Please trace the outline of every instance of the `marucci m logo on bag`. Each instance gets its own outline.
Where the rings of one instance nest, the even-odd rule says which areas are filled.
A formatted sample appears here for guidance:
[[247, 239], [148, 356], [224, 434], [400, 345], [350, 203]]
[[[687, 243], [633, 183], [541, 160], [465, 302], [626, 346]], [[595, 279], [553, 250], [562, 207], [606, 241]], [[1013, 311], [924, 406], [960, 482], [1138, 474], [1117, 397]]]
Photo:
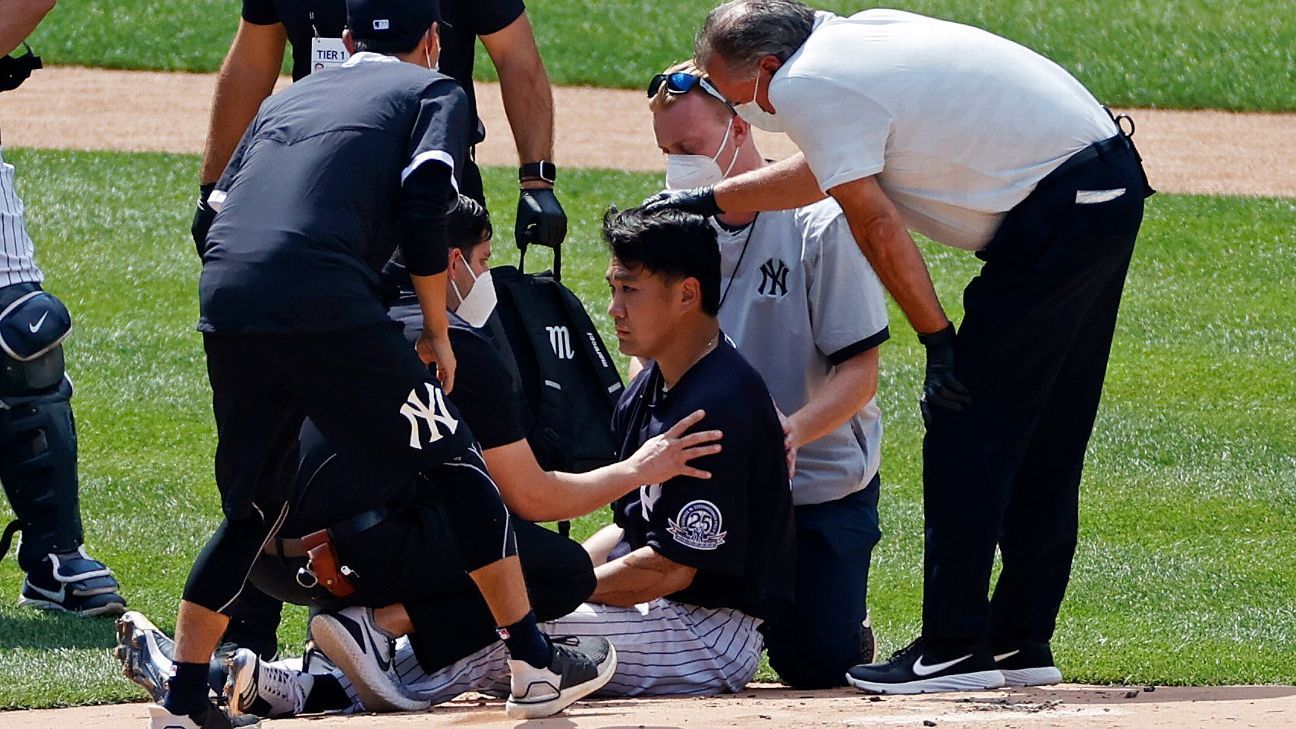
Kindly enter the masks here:
[[568, 327], [564, 325], [557, 326], [546, 326], [545, 328], [548, 334], [551, 347], [556, 355], [559, 359], [573, 359], [575, 355], [570, 338], [570, 333]]
[[[420, 422], [426, 422], [429, 433], [426, 443], [430, 445], [446, 435], [453, 435], [457, 430], [458, 422], [449, 412], [446, 406], [442, 390], [426, 383], [427, 403], [419, 399], [417, 388], [410, 390], [406, 403], [401, 406], [399, 413], [410, 422], [410, 435], [409, 446], [414, 449], [422, 449]], [[443, 427], [447, 431], [444, 435], [439, 428]]]
[[761, 280], [757, 292], [766, 297], [783, 297], [788, 293], [787, 278], [790, 269], [781, 259], [771, 258], [760, 266]]

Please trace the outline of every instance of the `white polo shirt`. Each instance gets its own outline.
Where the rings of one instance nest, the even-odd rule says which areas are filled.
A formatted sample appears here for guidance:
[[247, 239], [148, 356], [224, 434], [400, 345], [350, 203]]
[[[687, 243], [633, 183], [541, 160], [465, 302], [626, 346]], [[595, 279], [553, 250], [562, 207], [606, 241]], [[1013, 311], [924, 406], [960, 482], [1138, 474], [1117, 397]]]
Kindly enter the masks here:
[[[858, 248], [839, 205], [831, 199], [798, 209], [761, 213], [753, 224], [735, 231], [716, 224], [721, 255], [721, 304], [718, 317], [722, 328], [748, 362], [760, 373], [781, 412], [790, 414], [802, 408], [822, 388], [834, 365], [880, 344], [889, 337], [887, 309], [881, 283]], [[882, 433], [880, 411], [874, 398], [845, 423], [827, 435], [798, 449], [792, 499], [796, 506], [838, 500], [865, 487], [878, 471]]]
[[800, 147], [823, 190], [873, 175], [912, 228], [938, 242], [975, 251], [987, 244], [1005, 213], [1025, 198], [1043, 177], [1080, 149], [1117, 133], [1116, 126], [1097, 100], [1063, 68], [1029, 49], [981, 29], [896, 10], [877, 9], [843, 17], [820, 11], [808, 41], [775, 73], [769, 88], [770, 100], [786, 133]]

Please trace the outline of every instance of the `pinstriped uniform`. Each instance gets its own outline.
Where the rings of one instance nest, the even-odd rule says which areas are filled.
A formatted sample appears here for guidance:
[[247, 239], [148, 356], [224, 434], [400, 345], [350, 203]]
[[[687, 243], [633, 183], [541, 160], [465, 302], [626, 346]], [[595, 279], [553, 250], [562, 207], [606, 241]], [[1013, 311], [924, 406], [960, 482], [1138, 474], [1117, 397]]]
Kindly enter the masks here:
[[[666, 695], [707, 695], [740, 691], [755, 675], [763, 645], [758, 619], [735, 609], [698, 607], [662, 598], [632, 607], [585, 604], [564, 618], [541, 625], [548, 635], [598, 636], [608, 639], [617, 650], [618, 664], [612, 679], [596, 696], [619, 697]], [[419, 664], [406, 638], [398, 640], [395, 665], [404, 687], [435, 704], [448, 701], [468, 690], [504, 697], [509, 691], [508, 655], [502, 643], [496, 643], [429, 675]], [[360, 709], [349, 681], [339, 672], [334, 672], [353, 701], [353, 710]]]
[[2, 149], [0, 152], [0, 287], [21, 283], [41, 283], [44, 276], [33, 261], [34, 251], [33, 244], [27, 232], [24, 221], [24, 206], [16, 191], [14, 167], [3, 161]]

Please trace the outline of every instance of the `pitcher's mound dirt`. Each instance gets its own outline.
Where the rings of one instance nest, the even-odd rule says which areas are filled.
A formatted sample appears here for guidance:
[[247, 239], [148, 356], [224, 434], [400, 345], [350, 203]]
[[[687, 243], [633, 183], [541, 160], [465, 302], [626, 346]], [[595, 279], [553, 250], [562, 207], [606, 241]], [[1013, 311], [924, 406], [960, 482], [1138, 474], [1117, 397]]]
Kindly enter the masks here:
[[[800, 692], [770, 685], [755, 685], [739, 695], [724, 697], [587, 701], [556, 717], [524, 723], [536, 729], [587, 729], [613, 727], [647, 729], [685, 728], [781, 729], [785, 727], [983, 727], [990, 729], [1189, 729], [1225, 726], [1277, 728], [1290, 726], [1296, 711], [1296, 686], [1267, 686], [1190, 688], [1097, 687], [1076, 685], [969, 694], [943, 694], [909, 697], [872, 697], [850, 690]], [[334, 726], [344, 729], [395, 729], [433, 725], [492, 729], [522, 726], [522, 722], [505, 719], [501, 701], [467, 695], [458, 700], [417, 714], [315, 717], [262, 723], [269, 729], [301, 729]], [[0, 720], [7, 729], [143, 728], [148, 714], [144, 704], [3, 713]]]
[[[205, 140], [214, 76], [59, 67], [38, 71], [23, 87], [0, 97], [0, 126], [6, 144], [27, 147], [201, 153]], [[1136, 138], [1153, 186], [1165, 192], [1296, 197], [1296, 115], [1144, 110], [1130, 111], [1138, 123]], [[664, 159], [654, 143], [644, 92], [573, 87], [556, 88], [556, 160], [562, 168], [591, 167], [647, 171], [663, 171]], [[516, 165], [517, 159], [496, 84], [478, 83], [477, 87], [481, 114], [489, 132], [487, 141], [478, 148], [478, 160], [485, 164]], [[756, 141], [766, 157], [783, 158], [795, 150], [785, 136], [757, 132]]]

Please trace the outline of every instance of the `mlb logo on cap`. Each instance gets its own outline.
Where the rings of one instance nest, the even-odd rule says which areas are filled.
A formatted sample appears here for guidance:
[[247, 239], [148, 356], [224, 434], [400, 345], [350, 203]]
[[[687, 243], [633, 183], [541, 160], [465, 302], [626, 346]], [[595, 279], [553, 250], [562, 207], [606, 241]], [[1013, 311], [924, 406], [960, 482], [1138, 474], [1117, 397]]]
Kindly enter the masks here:
[[389, 20], [385, 19], [375, 19], [373, 22], [373, 30], [388, 30], [390, 25]]

